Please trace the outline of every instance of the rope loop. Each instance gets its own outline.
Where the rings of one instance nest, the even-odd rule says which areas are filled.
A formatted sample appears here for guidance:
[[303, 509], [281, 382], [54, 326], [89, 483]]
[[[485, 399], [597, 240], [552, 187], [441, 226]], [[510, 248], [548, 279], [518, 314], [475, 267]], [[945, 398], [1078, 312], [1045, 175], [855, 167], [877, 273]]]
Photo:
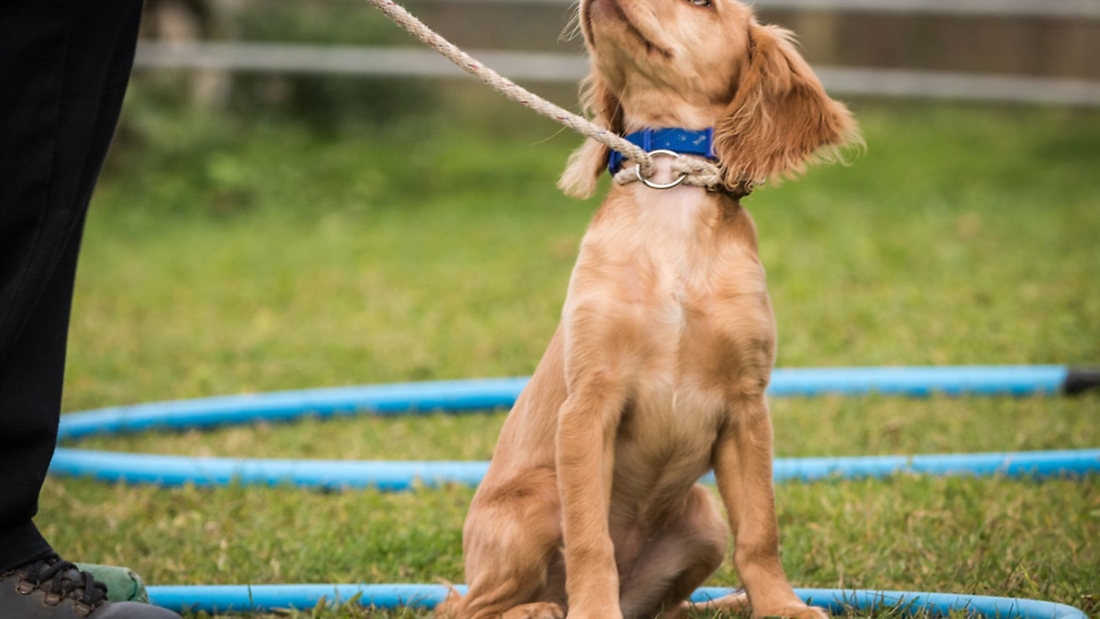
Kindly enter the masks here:
[[[670, 170], [674, 178], [679, 179], [674, 183], [707, 188], [712, 190], [722, 186], [723, 180], [721, 173], [713, 163], [703, 158], [689, 155], [681, 155], [671, 163]], [[647, 173], [645, 169], [637, 166], [625, 167], [612, 177], [617, 184], [627, 184], [641, 180], [651, 187], [660, 189], [666, 187], [656, 186], [645, 180], [652, 177], [653, 171]], [[654, 154], [662, 151], [654, 151]]]

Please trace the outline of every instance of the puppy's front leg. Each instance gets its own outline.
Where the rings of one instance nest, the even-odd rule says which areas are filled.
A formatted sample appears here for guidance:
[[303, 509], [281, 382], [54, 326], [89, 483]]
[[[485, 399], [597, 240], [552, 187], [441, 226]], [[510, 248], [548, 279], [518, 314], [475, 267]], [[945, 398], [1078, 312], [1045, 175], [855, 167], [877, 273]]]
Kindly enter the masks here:
[[556, 441], [556, 461], [562, 510], [568, 616], [575, 619], [614, 619], [622, 616], [619, 601], [619, 580], [608, 523], [610, 498], [614, 461], [614, 446], [618, 420], [625, 402], [625, 392], [621, 385], [598, 371], [576, 381], [559, 413]]
[[734, 562], [750, 602], [754, 617], [777, 616], [805, 619], [823, 619], [828, 616], [823, 609], [807, 606], [794, 593], [779, 560], [777, 524], [772, 473], [772, 428], [765, 397], [761, 394], [736, 398], [733, 413], [736, 420], [727, 427], [716, 446], [714, 467], [717, 485], [728, 512], [731, 528], [735, 538]]

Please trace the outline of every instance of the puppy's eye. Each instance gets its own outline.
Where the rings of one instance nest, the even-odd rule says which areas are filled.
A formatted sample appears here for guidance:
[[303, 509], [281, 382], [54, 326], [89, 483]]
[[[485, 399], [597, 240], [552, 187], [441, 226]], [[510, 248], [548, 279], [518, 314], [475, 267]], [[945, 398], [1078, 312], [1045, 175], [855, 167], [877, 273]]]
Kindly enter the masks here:
[[712, 5], [712, 0], [687, 0], [692, 4], [696, 6], [703, 7], [708, 7]]

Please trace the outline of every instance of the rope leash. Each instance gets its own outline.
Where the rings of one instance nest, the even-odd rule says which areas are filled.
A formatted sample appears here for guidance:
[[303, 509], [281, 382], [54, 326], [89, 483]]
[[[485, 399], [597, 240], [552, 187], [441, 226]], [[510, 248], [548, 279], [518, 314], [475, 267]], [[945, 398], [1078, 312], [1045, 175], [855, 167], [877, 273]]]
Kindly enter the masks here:
[[[638, 165], [637, 173], [633, 168], [621, 171], [614, 177], [617, 183], [627, 183], [652, 176], [654, 169], [652, 158], [643, 149], [619, 136], [530, 92], [487, 67], [433, 31], [393, 0], [367, 0], [395, 23], [466, 71], [508, 98], [587, 137], [595, 140], [621, 153]], [[685, 184], [711, 188], [720, 186], [721, 175], [717, 167], [708, 161], [699, 158], [683, 157], [673, 163], [673, 172], [682, 177]]]

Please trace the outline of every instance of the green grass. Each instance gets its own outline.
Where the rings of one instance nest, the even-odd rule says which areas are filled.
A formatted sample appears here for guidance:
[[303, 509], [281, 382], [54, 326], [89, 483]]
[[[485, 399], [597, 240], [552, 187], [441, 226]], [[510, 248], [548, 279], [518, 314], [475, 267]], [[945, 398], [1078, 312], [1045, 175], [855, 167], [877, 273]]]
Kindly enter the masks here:
[[[380, 128], [350, 126], [321, 134], [294, 120], [229, 118], [144, 105], [138, 90], [93, 204], [78, 280], [64, 406], [69, 411], [133, 402], [362, 383], [530, 374], [554, 328], [577, 245], [596, 203], [564, 199], [553, 182], [576, 138], [524, 112], [460, 86], [441, 96], [457, 108]], [[856, 103], [869, 147], [851, 166], [816, 169], [803, 180], [759, 191], [746, 201], [760, 228], [761, 251], [780, 325], [780, 366], [1061, 363], [1100, 366], [1100, 113], [1041, 109]], [[50, 478], [38, 522], [59, 550], [76, 560], [130, 565], [152, 583], [461, 582], [461, 522], [472, 491], [459, 487], [392, 495], [372, 491], [323, 493], [286, 488], [159, 489]], [[1049, 599], [1100, 614], [1100, 480], [939, 479], [902, 475], [888, 480], [782, 484], [777, 490], [784, 564], [795, 586], [945, 591]], [[1100, 447], [1100, 396], [1078, 398], [798, 398], [773, 401], [778, 454], [785, 457]], [[359, 418], [90, 439], [80, 444], [121, 450], [213, 455], [369, 459], [485, 459], [505, 414], [497, 413], [393, 419]], [[733, 586], [737, 577], [727, 565], [710, 582]], [[317, 615], [356, 617], [352, 607]]]

